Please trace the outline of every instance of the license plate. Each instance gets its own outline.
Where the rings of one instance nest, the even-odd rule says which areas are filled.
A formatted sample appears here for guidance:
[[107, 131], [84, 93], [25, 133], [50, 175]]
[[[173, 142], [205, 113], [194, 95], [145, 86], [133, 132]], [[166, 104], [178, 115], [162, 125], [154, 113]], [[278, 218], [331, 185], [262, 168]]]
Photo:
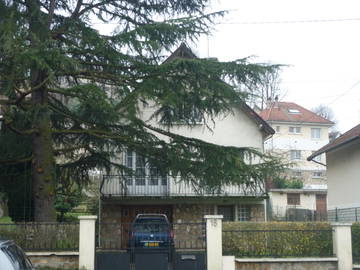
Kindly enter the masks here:
[[157, 242], [145, 242], [144, 245], [146, 247], [158, 247], [159, 245], [159, 243]]

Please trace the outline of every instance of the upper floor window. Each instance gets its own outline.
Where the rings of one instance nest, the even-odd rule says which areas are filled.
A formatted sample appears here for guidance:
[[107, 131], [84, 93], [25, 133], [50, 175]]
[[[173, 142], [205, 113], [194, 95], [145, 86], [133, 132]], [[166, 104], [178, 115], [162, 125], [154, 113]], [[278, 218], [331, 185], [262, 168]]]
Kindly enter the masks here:
[[301, 127], [295, 126], [290, 126], [289, 129], [289, 133], [298, 134], [302, 133], [301, 132]]
[[317, 172], [313, 172], [312, 177], [313, 178], [322, 178], [323, 177], [323, 173], [318, 171]]
[[126, 177], [126, 183], [129, 187], [135, 184], [137, 186], [143, 186], [147, 185], [152, 186], [163, 185], [167, 185], [167, 177], [165, 174], [161, 173], [159, 169], [148, 162], [145, 157], [130, 150], [125, 152], [125, 156], [124, 160], [125, 166], [133, 171], [133, 175]]
[[291, 150], [290, 152], [290, 156], [291, 160], [300, 160], [301, 158], [301, 150]]
[[276, 126], [275, 130], [277, 131], [275, 132], [280, 132], [280, 126]]
[[288, 112], [291, 114], [301, 114], [301, 112], [297, 109], [288, 109]]
[[193, 123], [202, 123], [203, 121], [203, 115], [196, 107], [187, 105], [185, 104], [179, 109], [174, 112], [176, 116], [180, 122]]
[[321, 135], [321, 129], [319, 128], [311, 128], [311, 138], [314, 139], [320, 139]]

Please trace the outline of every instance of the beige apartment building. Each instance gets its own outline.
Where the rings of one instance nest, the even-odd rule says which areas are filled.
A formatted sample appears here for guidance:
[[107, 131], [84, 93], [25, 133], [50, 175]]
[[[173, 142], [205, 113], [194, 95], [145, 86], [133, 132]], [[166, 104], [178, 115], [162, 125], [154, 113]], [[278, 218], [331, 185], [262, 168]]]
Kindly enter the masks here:
[[[327, 188], [326, 171], [326, 159], [325, 154], [318, 155], [313, 161], [307, 161], [307, 157], [311, 155], [320, 148], [329, 143], [329, 129], [334, 123], [293, 102], [279, 102], [275, 101], [268, 104], [267, 108], [260, 112], [260, 116], [271, 125], [276, 132], [272, 137], [265, 141], [264, 146], [265, 151], [273, 153], [281, 157], [284, 161], [289, 163], [290, 167], [288, 171], [288, 179], [298, 179], [302, 181], [304, 185], [303, 189], [296, 192], [288, 192], [284, 190], [281, 195], [289, 198], [281, 200], [285, 203], [280, 204], [278, 200], [271, 202], [273, 208], [285, 213], [287, 209], [296, 207], [306, 209], [313, 211], [326, 211], [326, 192]], [[309, 203], [309, 197], [314, 197], [311, 206]], [[279, 193], [278, 189], [274, 193]]]

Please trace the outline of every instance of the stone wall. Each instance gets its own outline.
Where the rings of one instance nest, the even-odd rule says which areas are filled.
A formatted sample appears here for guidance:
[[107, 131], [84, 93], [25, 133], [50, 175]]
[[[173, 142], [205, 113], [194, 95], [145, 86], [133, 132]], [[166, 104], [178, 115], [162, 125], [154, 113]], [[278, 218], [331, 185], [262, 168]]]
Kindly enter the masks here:
[[255, 259], [250, 262], [246, 262], [245, 259], [239, 261], [237, 258], [236, 263], [236, 270], [295, 270], [293, 269], [300, 270], [338, 270], [336, 258], [327, 259], [321, 258], [312, 258], [310, 259], [286, 259], [282, 260], [274, 259], [265, 259], [261, 261], [260, 258], [257, 262]]
[[264, 205], [260, 205], [259, 204], [255, 205], [251, 205], [250, 208], [250, 221], [253, 222], [264, 222], [265, 220], [265, 218]]
[[35, 267], [52, 267], [50, 268], [69, 270], [78, 269], [79, 265], [79, 257], [78, 252], [26, 252], [27, 255]]

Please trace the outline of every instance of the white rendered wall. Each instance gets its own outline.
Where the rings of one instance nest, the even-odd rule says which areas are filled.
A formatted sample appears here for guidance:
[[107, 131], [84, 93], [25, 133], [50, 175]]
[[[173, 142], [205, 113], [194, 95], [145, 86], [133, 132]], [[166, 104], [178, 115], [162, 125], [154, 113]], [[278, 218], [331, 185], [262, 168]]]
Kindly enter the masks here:
[[[200, 124], [190, 128], [183, 125], [175, 125], [169, 130], [172, 132], [180, 135], [200, 139], [215, 144], [227, 146], [248, 147], [252, 147], [262, 151], [263, 147], [263, 134], [255, 121], [251, 119], [240, 109], [234, 109], [233, 114], [231, 112], [225, 116], [220, 116], [215, 119], [215, 126], [209, 119], [208, 124], [212, 130], [210, 130], [204, 125]], [[144, 106], [141, 117], [146, 120], [149, 119], [154, 110], [153, 106]], [[156, 119], [153, 119], [149, 122], [153, 125], [157, 125]]]
[[356, 143], [349, 145], [338, 150], [327, 153], [328, 194], [328, 209], [355, 207], [360, 207], [360, 194], [359, 196], [360, 188], [360, 139]]
[[296, 205], [296, 206], [287, 204], [287, 193], [285, 192], [271, 191], [269, 193], [271, 206], [275, 215], [284, 216], [285, 216], [287, 207], [293, 207], [307, 209], [312, 210], [316, 210], [316, 195], [313, 193], [301, 193], [300, 196], [300, 205]]

